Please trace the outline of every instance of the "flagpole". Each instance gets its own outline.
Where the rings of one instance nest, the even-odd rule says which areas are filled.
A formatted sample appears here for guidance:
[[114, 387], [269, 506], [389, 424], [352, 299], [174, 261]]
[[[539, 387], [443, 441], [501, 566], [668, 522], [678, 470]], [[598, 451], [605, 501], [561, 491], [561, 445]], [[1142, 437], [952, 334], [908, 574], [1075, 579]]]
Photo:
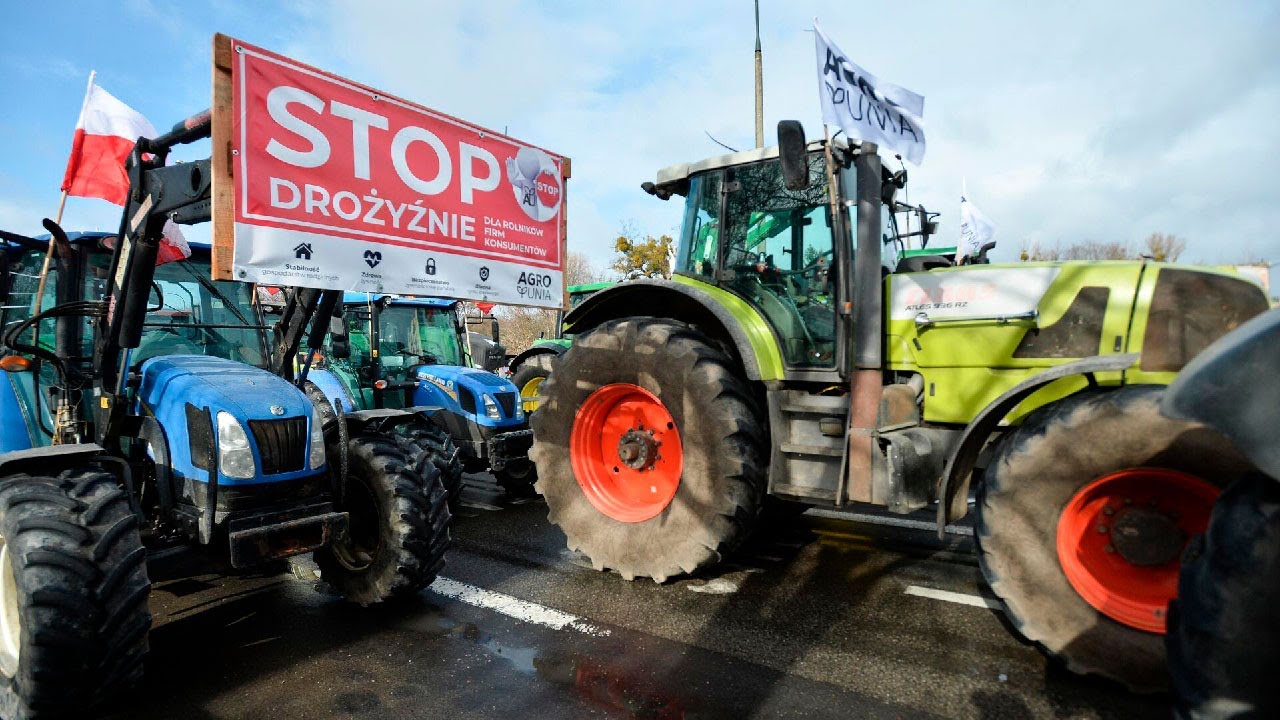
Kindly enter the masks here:
[[[39, 314], [42, 303], [44, 291], [51, 260], [56, 248], [54, 233], [50, 233], [50, 237], [38, 283], [33, 310], [33, 314]], [[78, 122], [82, 119], [91, 94], [97, 70], [91, 70]], [[60, 227], [69, 191], [63, 188], [54, 221]], [[34, 329], [35, 334], [34, 345], [39, 346], [39, 323], [36, 323]]]

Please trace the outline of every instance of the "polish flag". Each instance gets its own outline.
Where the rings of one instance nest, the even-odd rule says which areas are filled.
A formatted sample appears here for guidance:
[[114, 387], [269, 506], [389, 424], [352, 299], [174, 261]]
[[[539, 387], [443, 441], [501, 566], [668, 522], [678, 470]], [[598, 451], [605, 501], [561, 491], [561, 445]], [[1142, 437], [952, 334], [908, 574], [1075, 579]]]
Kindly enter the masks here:
[[69, 195], [102, 199], [121, 206], [126, 204], [129, 183], [125, 168], [125, 161], [139, 137], [155, 137], [158, 133], [146, 118], [94, 84], [91, 77], [75, 132], [72, 148], [61, 189]]
[[[69, 195], [98, 198], [123, 206], [127, 203], [129, 184], [125, 163], [139, 136], [153, 138], [158, 134], [153, 125], [143, 116], [94, 84], [92, 74], [76, 128], [71, 152], [61, 189]], [[177, 224], [170, 218], [165, 223], [156, 261], [157, 265], [190, 257], [191, 250]]]

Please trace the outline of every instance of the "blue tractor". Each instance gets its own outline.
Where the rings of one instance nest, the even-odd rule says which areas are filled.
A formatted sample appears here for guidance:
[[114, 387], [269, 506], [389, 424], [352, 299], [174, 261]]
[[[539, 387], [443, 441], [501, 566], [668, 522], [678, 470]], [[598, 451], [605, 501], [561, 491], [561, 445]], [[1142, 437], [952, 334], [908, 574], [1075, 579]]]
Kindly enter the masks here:
[[[313, 551], [325, 582], [349, 599], [363, 605], [415, 592], [435, 578], [449, 539], [447, 497], [435, 473], [418, 472], [393, 436], [394, 427], [418, 421], [408, 413], [351, 413], [332, 422], [271, 358], [281, 349], [318, 345], [341, 293], [309, 291], [270, 329], [259, 321], [247, 285], [210, 280], [208, 248], [195, 247], [191, 259], [156, 265], [163, 225], [208, 221], [210, 213], [210, 162], [165, 165], [171, 147], [209, 136], [207, 112], [154, 139], [140, 138], [127, 163], [131, 187], [119, 234], [67, 234], [48, 220], [52, 243], [3, 232], [5, 262], [0, 263], [1, 342], [0, 425], [0, 716], [7, 718], [77, 717], [140, 679], [151, 619], [147, 601], [152, 578], [172, 570], [179, 555], [216, 570], [252, 567]], [[53, 247], [48, 290], [38, 292], [47, 249]]]
[[[514, 497], [532, 497], [535, 469], [527, 454], [533, 439], [516, 387], [509, 381], [472, 365], [465, 321], [455, 300], [346, 293], [343, 303], [344, 332], [332, 335], [327, 369], [312, 371], [309, 376], [335, 403], [343, 403], [347, 409], [406, 408], [422, 414], [447, 434], [459, 451], [462, 469], [471, 472], [491, 471], [500, 486]], [[452, 497], [456, 498], [461, 482], [461, 474], [444, 479]]]

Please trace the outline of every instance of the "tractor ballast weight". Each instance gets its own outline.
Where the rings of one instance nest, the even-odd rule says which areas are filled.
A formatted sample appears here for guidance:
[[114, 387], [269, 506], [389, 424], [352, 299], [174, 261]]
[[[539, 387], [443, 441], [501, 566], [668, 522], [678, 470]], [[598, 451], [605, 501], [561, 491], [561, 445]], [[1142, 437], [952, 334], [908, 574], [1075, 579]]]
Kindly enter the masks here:
[[[1159, 595], [1176, 578], [1179, 538], [1198, 531], [1220, 483], [1240, 464], [1234, 451], [1190, 426], [1159, 417], [1158, 394], [1186, 361], [1220, 334], [1267, 308], [1261, 289], [1229, 272], [1148, 262], [987, 264], [984, 252], [972, 266], [955, 266], [953, 251], [928, 247], [935, 214], [895, 201], [906, 177], [883, 168], [874, 145], [794, 143], [790, 147], [757, 149], [665, 169], [643, 189], [659, 198], [684, 197], [685, 214], [675, 272], [671, 280], [641, 280], [598, 291], [564, 319], [574, 341], [540, 389], [541, 409], [532, 416], [537, 464], [551, 519], [596, 566], [660, 580], [707, 566], [733, 550], [767, 514], [764, 506], [872, 504], [903, 514], [938, 504], [939, 526], [965, 515], [976, 490], [977, 534], [984, 574], [1023, 633], [1079, 672], [1097, 672], [1146, 690], [1162, 685], [1161, 646], [1164, 606]], [[1151, 510], [1117, 513], [1119, 523], [1089, 521], [1106, 506], [1114, 513], [1124, 497]], [[920, 219], [918, 233], [899, 229], [897, 214]], [[1124, 572], [1109, 575], [1101, 569], [1106, 562], [1123, 562]]]

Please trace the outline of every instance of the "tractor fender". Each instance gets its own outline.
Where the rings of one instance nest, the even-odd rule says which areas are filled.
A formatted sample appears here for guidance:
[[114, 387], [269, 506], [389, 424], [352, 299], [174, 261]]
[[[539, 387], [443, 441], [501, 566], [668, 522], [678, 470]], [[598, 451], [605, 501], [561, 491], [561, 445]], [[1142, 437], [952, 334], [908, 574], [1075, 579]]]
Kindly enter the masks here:
[[306, 378], [318, 387], [337, 413], [337, 406], [342, 405], [344, 411], [349, 413], [354, 410], [356, 404], [339, 378], [331, 371], [327, 369], [312, 369]]
[[[565, 333], [581, 334], [610, 320], [641, 315], [672, 319], [696, 326], [699, 330], [724, 344], [741, 366], [749, 380], [773, 380], [782, 378], [782, 364], [777, 341], [763, 319], [743, 301], [725, 291], [717, 291], [725, 296], [719, 299], [707, 290], [681, 282], [651, 279], [637, 279], [597, 291], [565, 317]], [[733, 303], [742, 316], [730, 311], [725, 303]]]
[[405, 409], [384, 408], [353, 411], [344, 413], [343, 417], [351, 435], [358, 434], [365, 432], [385, 433], [398, 426], [418, 420], [420, 416], [416, 413]]
[[964, 516], [967, 511], [967, 499], [973, 471], [983, 447], [1006, 415], [1032, 394], [1053, 382], [1072, 376], [1085, 376], [1093, 386], [1095, 373], [1127, 370], [1138, 360], [1138, 353], [1090, 357], [1051, 368], [1026, 379], [1001, 395], [982, 410], [966, 427], [955, 449], [947, 461], [939, 484], [937, 519], [939, 538], [945, 538], [944, 529], [951, 522]]
[[166, 433], [158, 421], [152, 415], [142, 418], [136, 438], [147, 443], [151, 451], [157, 490], [162, 508], [166, 513], [173, 508], [175, 488], [173, 486], [172, 460]]
[[89, 460], [106, 453], [105, 449], [96, 443], [82, 443], [44, 446], [0, 454], [0, 477], [23, 472], [36, 475], [56, 475], [63, 470], [84, 465]]
[[562, 345], [553, 343], [536, 344], [517, 355], [507, 364], [513, 374], [520, 365], [526, 360], [531, 357], [539, 355], [549, 355], [555, 357], [562, 355], [568, 348]]

